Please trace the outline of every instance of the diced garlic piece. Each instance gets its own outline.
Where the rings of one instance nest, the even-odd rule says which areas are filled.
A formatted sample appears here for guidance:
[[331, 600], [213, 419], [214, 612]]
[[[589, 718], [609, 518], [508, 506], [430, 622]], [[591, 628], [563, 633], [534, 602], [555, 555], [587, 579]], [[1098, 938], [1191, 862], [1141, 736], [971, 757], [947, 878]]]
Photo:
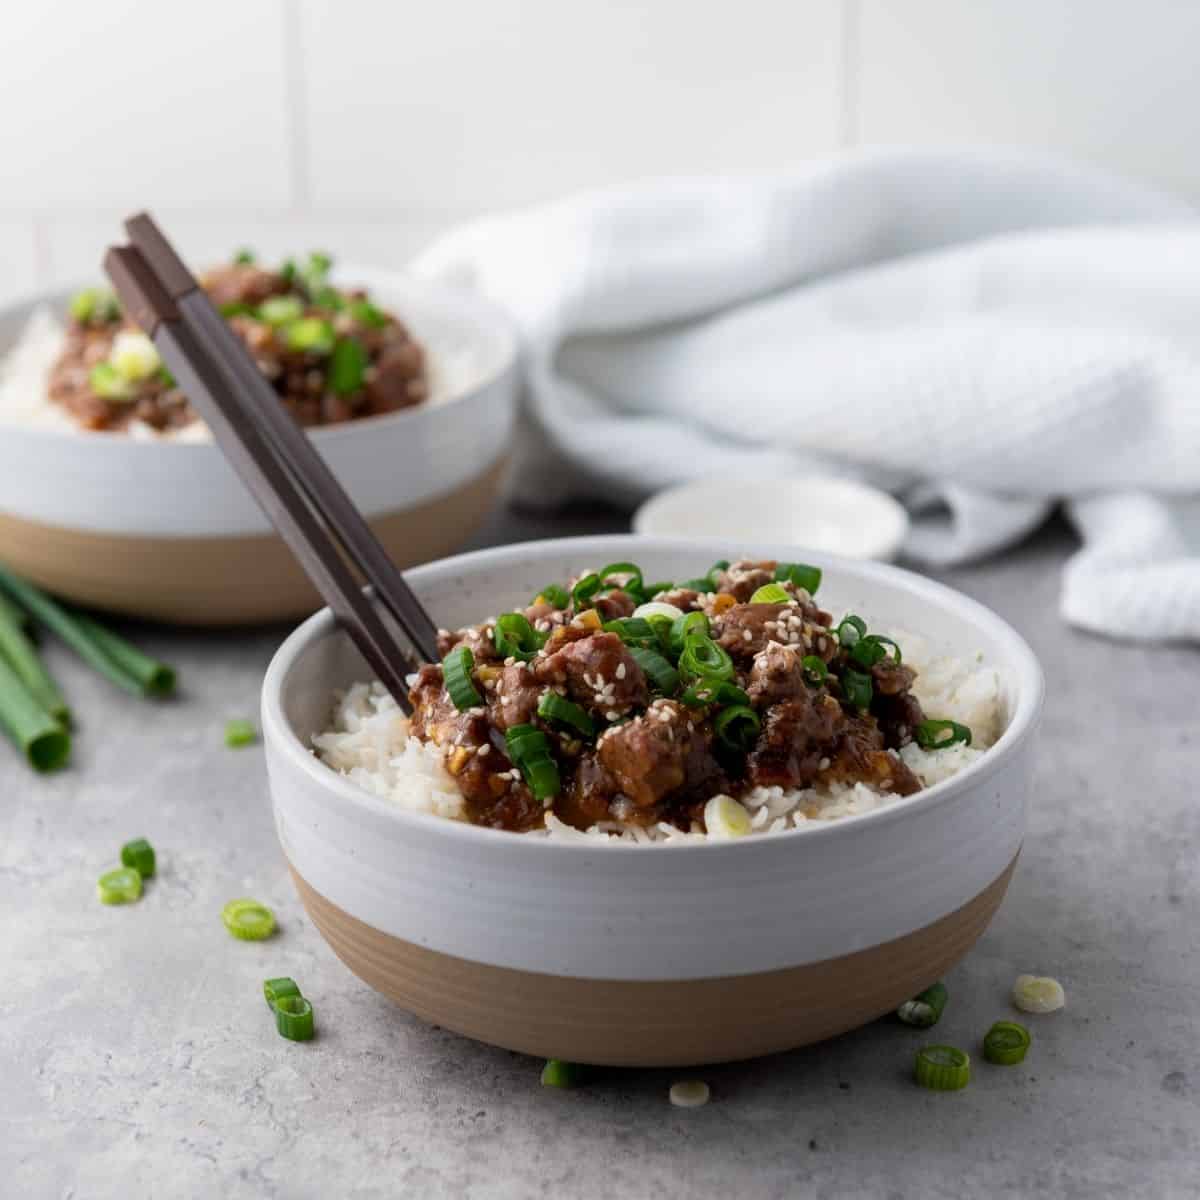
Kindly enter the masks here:
[[1061, 984], [1053, 978], [1023, 974], [1018, 976], [1013, 986], [1012, 999], [1015, 1007], [1024, 1012], [1033, 1013], [1047, 1013], [1059, 1010], [1065, 1006], [1065, 993]]
[[161, 359], [152, 341], [144, 333], [130, 330], [123, 330], [116, 335], [108, 360], [121, 377], [131, 381], [137, 381], [150, 377], [161, 365]]
[[742, 837], [749, 833], [752, 827], [750, 814], [744, 806], [728, 795], [718, 794], [706, 803], [704, 811], [704, 822], [709, 836], [718, 839], [729, 839]]
[[641, 605], [634, 610], [633, 617], [645, 619], [654, 616], [662, 616], [667, 617], [673, 621], [684, 615], [682, 610], [666, 602], [651, 601]]
[[684, 1108], [693, 1108], [705, 1105], [710, 1100], [710, 1089], [706, 1082], [696, 1080], [678, 1081], [671, 1085], [669, 1092], [670, 1101], [673, 1106]]

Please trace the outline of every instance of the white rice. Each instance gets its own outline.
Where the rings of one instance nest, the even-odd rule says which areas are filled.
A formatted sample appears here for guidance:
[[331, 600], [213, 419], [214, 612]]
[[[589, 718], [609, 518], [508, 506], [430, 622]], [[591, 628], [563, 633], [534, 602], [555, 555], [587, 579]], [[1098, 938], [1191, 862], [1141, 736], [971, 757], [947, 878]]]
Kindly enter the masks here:
[[[381, 684], [356, 684], [336, 698], [332, 728], [312, 738], [320, 760], [368, 791], [409, 810], [466, 820], [465, 806], [439, 749], [410, 736], [408, 720]], [[904, 661], [918, 672], [913, 691], [930, 717], [953, 719], [972, 728], [973, 744], [926, 752], [913, 743], [901, 749], [900, 756], [926, 787], [948, 779], [978, 759], [1003, 731], [1004, 711], [998, 673], [988, 666], [933, 654], [927, 641], [918, 635], [895, 630], [891, 635], [902, 646]], [[820, 823], [876, 810], [896, 801], [899, 797], [860, 783], [803, 789], [755, 788], [740, 799], [751, 814], [752, 836], [814, 827]], [[590, 844], [685, 844], [708, 839], [702, 825], [695, 823], [687, 832], [663, 822], [652, 828], [626, 827], [615, 821], [602, 822], [582, 832], [547, 813], [545, 830], [525, 835], [586, 842]]]
[[[41, 306], [32, 313], [18, 341], [0, 365], [0, 426], [52, 429], [87, 437], [93, 432], [79, 427], [64, 408], [50, 401], [48, 394], [48, 376], [62, 349], [65, 330], [48, 306]], [[476, 386], [482, 377], [481, 364], [477, 354], [466, 345], [428, 347], [426, 367], [430, 385], [429, 404], [441, 403]], [[193, 442], [211, 442], [211, 432], [203, 421], [197, 420], [179, 429], [160, 431], [140, 421], [131, 422], [126, 435], [138, 440]]]

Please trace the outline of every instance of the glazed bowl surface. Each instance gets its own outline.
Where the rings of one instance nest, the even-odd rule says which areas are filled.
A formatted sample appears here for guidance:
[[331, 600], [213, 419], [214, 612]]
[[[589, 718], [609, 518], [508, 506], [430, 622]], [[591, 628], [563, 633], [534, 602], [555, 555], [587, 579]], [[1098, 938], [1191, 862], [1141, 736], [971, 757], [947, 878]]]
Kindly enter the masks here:
[[[1037, 661], [1023, 640], [993, 612], [941, 585], [893, 567], [814, 554], [805, 559], [823, 567], [822, 604], [920, 634], [947, 654], [978, 656], [999, 675], [1006, 730], [990, 750], [959, 776], [872, 812], [784, 832], [723, 842], [637, 845], [516, 835], [401, 810], [335, 774], [310, 753], [311, 735], [327, 727], [335, 690], [370, 676], [356, 650], [325, 611], [308, 620], [280, 647], [263, 682], [263, 728], [278, 837], [304, 903], [333, 950], [368, 983], [425, 1019], [484, 1041], [529, 1053], [593, 1063], [667, 1065], [747, 1058], [820, 1040], [875, 1019], [941, 976], [977, 940], [1002, 898], [1022, 842], [1043, 684]], [[526, 603], [543, 585], [608, 561], [635, 560], [657, 578], [692, 577], [718, 557], [782, 558], [779, 547], [617, 536], [528, 543], [451, 558], [406, 573], [439, 625], [456, 627]]]
[[[170, 622], [221, 625], [299, 618], [319, 606], [316, 593], [216, 445], [210, 441], [140, 440], [127, 435], [7, 422], [0, 426], [0, 560], [35, 582], [81, 604]], [[380, 303], [398, 313], [429, 352], [439, 399], [415, 408], [311, 431], [314, 442], [396, 561], [404, 567], [454, 551], [487, 516], [501, 485], [515, 418], [517, 343], [508, 319], [488, 304], [419, 280], [347, 265], [338, 278], [368, 287]], [[35, 309], [48, 308], [61, 318], [73, 289], [64, 289], [0, 309], [0, 362], [8, 355]]]

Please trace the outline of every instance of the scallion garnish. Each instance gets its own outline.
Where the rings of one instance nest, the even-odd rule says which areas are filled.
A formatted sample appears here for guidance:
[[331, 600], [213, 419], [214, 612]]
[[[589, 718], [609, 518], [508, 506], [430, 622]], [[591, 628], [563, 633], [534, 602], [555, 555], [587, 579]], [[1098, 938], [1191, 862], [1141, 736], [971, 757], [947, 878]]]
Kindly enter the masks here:
[[682, 590], [694, 591], [703, 594], [707, 594], [715, 590], [713, 582], [706, 577], [696, 577], [696, 578], [685, 580], [675, 584], [675, 588]]
[[458, 645], [450, 650], [442, 661], [444, 684], [452, 702], [458, 711], [466, 711], [482, 704], [483, 700], [473, 681], [474, 657], [470, 648], [464, 645]]
[[945, 1007], [948, 996], [947, 989], [943, 983], [937, 982], [914, 998], [903, 1003], [896, 1012], [899, 1020], [908, 1025], [920, 1028], [929, 1028], [937, 1023]]
[[272, 326], [282, 326], [297, 320], [303, 316], [304, 307], [299, 297], [292, 295], [270, 296], [259, 305], [256, 314], [259, 319]]
[[867, 633], [867, 627], [864, 619], [849, 613], [839, 624], [834, 632], [841, 646], [848, 649], [854, 646]]
[[790, 602], [793, 598], [784, 588], [777, 583], [771, 583], [758, 588], [751, 596], [749, 602], [753, 604], [785, 604]]
[[235, 265], [251, 265], [255, 263], [256, 259], [254, 252], [247, 248], [242, 248], [235, 253], [233, 260]]
[[534, 599], [535, 605], [539, 600], [550, 604], [555, 610], [565, 610], [571, 602], [570, 594], [564, 588], [557, 584], [549, 584], [541, 589]]
[[680, 702], [689, 707], [699, 707], [709, 705], [733, 705], [750, 706], [750, 700], [746, 692], [732, 683], [708, 678], [703, 678], [687, 688], [680, 698]]
[[871, 677], [851, 668], [846, 668], [842, 673], [840, 679], [843, 695], [847, 703], [861, 711], [865, 711], [870, 705], [873, 695], [873, 687]]
[[779, 582], [789, 582], [809, 593], [810, 596], [815, 594], [819, 588], [822, 578], [822, 569], [807, 564], [797, 563], [778, 563], [775, 572], [775, 580]]
[[264, 997], [269, 1008], [273, 1010], [278, 1002], [286, 996], [300, 996], [301, 992], [294, 980], [289, 977], [280, 977], [266, 980], [263, 984]]
[[126, 843], [122, 848], [120, 855], [123, 866], [135, 869], [143, 879], [153, 877], [156, 869], [156, 858], [154, 849], [146, 839], [138, 838]]
[[350, 336], [338, 338], [334, 345], [330, 360], [328, 380], [331, 391], [340, 396], [351, 395], [361, 390], [365, 384], [366, 372], [370, 360], [366, 350], [357, 338]]
[[640, 567], [631, 562], [619, 562], [606, 565], [598, 572], [603, 582], [618, 587], [638, 600], [643, 594], [643, 576]]
[[557, 795], [562, 785], [557, 766], [550, 754], [545, 734], [531, 725], [525, 724], [510, 727], [505, 734], [506, 745], [510, 759], [521, 773], [536, 799], [543, 800]]
[[966, 1087], [970, 1079], [970, 1060], [968, 1054], [954, 1047], [937, 1045], [922, 1048], [916, 1055], [915, 1066], [915, 1078], [917, 1083], [932, 1090], [941, 1091], [959, 1090]]
[[511, 657], [523, 661], [530, 661], [545, 644], [546, 636], [535, 630], [529, 620], [521, 613], [512, 612], [501, 615], [496, 621], [493, 632], [493, 641], [498, 652], [505, 658]]
[[113, 905], [130, 903], [140, 898], [143, 888], [141, 874], [133, 867], [126, 866], [105, 873], [99, 879], [97, 885], [98, 897], [102, 903]]
[[914, 731], [914, 736], [920, 748], [929, 751], [946, 748], [960, 743], [969, 747], [972, 740], [972, 733], [969, 727], [949, 719], [926, 719], [917, 725]]
[[134, 385], [118, 371], [112, 363], [103, 361], [92, 367], [88, 377], [91, 390], [100, 398], [113, 401], [128, 401], [134, 396]]
[[219, 309], [221, 315], [227, 319], [236, 316], [256, 316], [255, 311], [253, 307], [244, 301], [230, 301], [221, 305]]
[[98, 293], [96, 289], [85, 289], [73, 295], [69, 303], [68, 310], [71, 317], [81, 324], [87, 323], [92, 316], [97, 306]]
[[675, 619], [671, 627], [669, 641], [669, 647], [672, 654], [677, 658], [682, 654], [686, 638], [693, 634], [708, 634], [710, 629], [708, 617], [704, 613], [697, 611], [691, 611]]
[[721, 575], [729, 568], [730, 564], [729, 560], [717, 560], [705, 575], [713, 590], [717, 587], [719, 583]]
[[710, 637], [704, 634], [690, 633], [685, 638], [678, 665], [680, 673], [688, 679], [699, 678], [730, 681], [734, 675], [734, 666], [728, 653]]
[[351, 301], [349, 305], [350, 314], [358, 322], [371, 328], [382, 328], [386, 326], [387, 320], [386, 314], [367, 299], [357, 299]]
[[583, 1069], [576, 1064], [562, 1060], [554, 1059], [549, 1059], [545, 1064], [541, 1073], [541, 1085], [546, 1086], [566, 1089], [575, 1086], [582, 1081]]
[[729, 749], [740, 752], [748, 752], [756, 742], [761, 725], [760, 717], [753, 709], [745, 706], [738, 705], [722, 709], [714, 719], [713, 728], [719, 740]]
[[803, 657], [801, 664], [806, 682], [813, 686], [819, 686], [824, 683], [828, 675], [828, 668], [824, 660], [815, 655], [808, 655]]
[[669, 581], [661, 581], [650, 584], [644, 584], [642, 589], [644, 597], [647, 601], [651, 601], [656, 596], [660, 594], [674, 589], [674, 584]]
[[572, 599], [577, 610], [584, 608], [595, 595], [603, 587], [603, 580], [598, 573], [592, 572], [585, 575], [577, 581], [572, 590]]
[[242, 898], [233, 900], [227, 903], [222, 910], [222, 920], [229, 933], [237, 939], [252, 941], [265, 939], [275, 931], [276, 923], [274, 915], [268, 907], [253, 899]]
[[327, 321], [318, 317], [305, 317], [288, 323], [283, 328], [286, 345], [290, 350], [322, 355], [328, 354], [334, 349], [335, 337], [332, 325]]
[[584, 735], [591, 736], [595, 734], [595, 726], [591, 717], [582, 707], [552, 691], [548, 691], [540, 697], [537, 708], [538, 715], [546, 720], [567, 725]]
[[898, 666], [902, 660], [900, 647], [893, 639], [881, 635], [869, 634], [854, 642], [849, 648], [849, 655], [851, 659], [868, 669], [889, 655], [888, 647], [891, 647], [891, 661]]
[[615, 633], [628, 645], [657, 646], [658, 640], [654, 628], [646, 618], [629, 617], [616, 619], [603, 624], [602, 630]]
[[1031, 1036], [1025, 1027], [1015, 1022], [997, 1021], [984, 1037], [983, 1052], [986, 1060], [997, 1065], [1015, 1065], [1023, 1061], [1031, 1044]]
[[301, 995], [282, 995], [274, 1005], [277, 1028], [280, 1035], [288, 1040], [299, 1041], [312, 1040], [315, 1030], [314, 1015], [311, 1003]]
[[629, 646], [628, 653], [632, 656], [649, 680], [653, 688], [663, 696], [672, 696], [679, 687], [680, 679], [679, 673], [666, 657], [654, 649], [642, 646]]
[[224, 737], [226, 748], [243, 748], [254, 744], [258, 738], [257, 730], [252, 721], [242, 718], [227, 720]]

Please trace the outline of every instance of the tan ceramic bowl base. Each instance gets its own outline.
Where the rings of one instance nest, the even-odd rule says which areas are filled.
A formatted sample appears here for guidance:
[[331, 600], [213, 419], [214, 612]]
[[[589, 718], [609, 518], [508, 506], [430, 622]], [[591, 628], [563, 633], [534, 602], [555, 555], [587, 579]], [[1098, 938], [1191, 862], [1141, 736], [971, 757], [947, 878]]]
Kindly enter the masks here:
[[620, 982], [558, 977], [478, 964], [426, 949], [378, 931], [331, 904], [292, 869], [294, 881], [309, 915], [339, 958], [366, 983], [424, 1020], [484, 1042], [539, 1057], [615, 1066], [684, 1066], [746, 1059], [814, 1043], [858, 1027], [889, 1012], [939, 978], [969, 950], [983, 932], [1003, 898], [1016, 863], [1016, 858], [996, 880], [960, 909], [909, 935], [864, 951], [800, 967], [747, 976], [675, 982]]
[[[272, 534], [237, 537], [143, 537], [102, 534], [45, 525], [0, 513], [0, 562], [51, 592], [85, 606], [172, 623], [208, 626], [227, 626], [296, 619], [315, 611], [322, 603], [282, 540]], [[498, 492], [507, 460], [501, 460], [464, 486], [420, 505], [371, 520], [372, 528], [399, 567], [404, 568], [446, 555], [456, 549], [484, 519]]]

